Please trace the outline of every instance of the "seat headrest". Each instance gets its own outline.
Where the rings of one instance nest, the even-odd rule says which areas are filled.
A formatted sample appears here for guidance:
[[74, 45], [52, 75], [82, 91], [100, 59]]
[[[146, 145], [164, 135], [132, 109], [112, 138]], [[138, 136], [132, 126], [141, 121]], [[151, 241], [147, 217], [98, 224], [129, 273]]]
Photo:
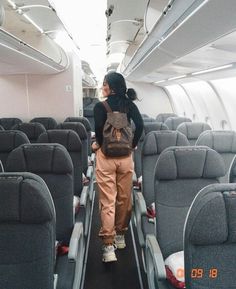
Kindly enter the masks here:
[[236, 232], [235, 228], [236, 216], [236, 184], [214, 184], [206, 187], [198, 193], [189, 210], [187, 219], [186, 220], [185, 230], [189, 237], [190, 242], [195, 245], [214, 245], [224, 243], [236, 243]]
[[88, 138], [86, 130], [83, 124], [79, 122], [63, 122], [65, 123], [61, 123], [57, 125], [57, 129], [68, 129], [66, 130], [70, 129], [76, 132], [79, 136], [81, 140], [82, 141], [87, 139]]
[[0, 152], [10, 152], [14, 149], [22, 144], [29, 143], [29, 139], [28, 138], [23, 132], [19, 131], [8, 130], [6, 131], [0, 131]]
[[155, 172], [156, 179], [161, 180], [187, 179], [202, 178], [217, 178], [225, 175], [225, 165], [223, 160], [221, 156], [215, 151], [207, 147], [203, 146], [190, 146], [186, 147], [182, 146], [183, 147], [172, 147], [168, 148], [161, 153], [157, 162]]
[[21, 122], [23, 121], [18, 118], [0, 118], [0, 125], [3, 126], [4, 129], [8, 130], [12, 129], [13, 126], [19, 123], [23, 123]]
[[48, 222], [55, 219], [55, 211], [51, 195], [46, 185], [42, 179], [38, 176], [33, 174], [27, 173], [0, 173], [0, 196], [1, 200], [0, 205], [0, 223], [4, 223], [11, 222], [15, 223], [32, 224], [39, 224]]
[[164, 122], [170, 130], [176, 130], [179, 125], [184, 122], [191, 122], [191, 119], [184, 117], [170, 117], [168, 118], [167, 118], [165, 122]]
[[17, 124], [12, 127], [13, 130], [18, 130], [22, 131], [27, 135], [30, 140], [37, 140], [38, 136], [42, 133], [46, 131], [45, 127], [42, 124], [38, 123], [19, 123], [21, 124]]
[[236, 132], [234, 131], [204, 131], [199, 137], [196, 143], [196, 145], [205, 145], [215, 150], [220, 153], [236, 153]]
[[39, 144], [28, 144], [22, 145], [11, 152], [8, 157], [7, 161], [6, 170], [9, 171], [16, 171], [21, 172], [28, 171], [33, 173], [50, 174], [71, 174], [73, 171], [73, 166], [71, 158], [67, 150], [62, 145], [58, 144]]
[[174, 131], [165, 130], [161, 131], [153, 131], [149, 133], [145, 136], [144, 142], [142, 150], [142, 155], [147, 156], [155, 155], [159, 154], [165, 149], [171, 146], [186, 146], [190, 145], [185, 135], [177, 131]]
[[164, 123], [158, 122], [147, 122], [149, 123], [144, 123], [144, 129], [145, 135], [152, 131], [167, 130], [168, 130], [168, 128]]
[[92, 130], [91, 125], [88, 119], [84, 117], [67, 117], [64, 122], [78, 122], [82, 123], [85, 127], [87, 132], [90, 132]]
[[185, 123], [181, 123], [177, 128], [177, 130], [184, 134], [188, 139], [193, 139], [193, 140], [197, 139], [202, 132], [207, 130], [211, 130], [211, 128], [207, 123], [197, 122], [183, 122]]
[[178, 116], [174, 113], [161, 113], [157, 115], [156, 120], [160, 122], [165, 122], [166, 119], [170, 117], [176, 117]]
[[56, 120], [54, 118], [48, 117], [37, 117], [33, 118], [30, 122], [31, 123], [41, 123], [45, 128], [47, 130], [56, 128], [57, 124]]
[[49, 131], [43, 133], [39, 136], [38, 141], [40, 143], [58, 143], [62, 145], [70, 152], [81, 152], [82, 148], [82, 144], [80, 139], [78, 135], [75, 131], [71, 130], [58, 130], [54, 129], [56, 130], [47, 130]]

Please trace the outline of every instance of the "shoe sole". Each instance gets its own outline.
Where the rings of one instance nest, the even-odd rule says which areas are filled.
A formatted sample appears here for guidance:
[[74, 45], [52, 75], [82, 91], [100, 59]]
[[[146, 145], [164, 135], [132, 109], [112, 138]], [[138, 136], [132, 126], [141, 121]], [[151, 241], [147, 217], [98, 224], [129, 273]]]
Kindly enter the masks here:
[[126, 246], [126, 244], [121, 244], [115, 243], [115, 244], [118, 250], [119, 249], [124, 249]]
[[106, 263], [110, 262], [114, 262], [118, 260], [117, 259], [115, 255], [116, 254], [111, 254], [111, 255], [104, 257], [103, 257], [102, 261]]

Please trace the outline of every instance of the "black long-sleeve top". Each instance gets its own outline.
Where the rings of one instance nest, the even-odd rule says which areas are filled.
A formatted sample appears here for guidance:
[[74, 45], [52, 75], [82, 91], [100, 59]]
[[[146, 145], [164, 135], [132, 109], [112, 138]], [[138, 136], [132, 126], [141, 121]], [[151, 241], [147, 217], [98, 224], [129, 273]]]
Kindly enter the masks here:
[[[132, 145], [134, 149], [137, 145], [140, 138], [142, 134], [143, 128], [143, 120], [139, 111], [137, 107], [131, 100], [127, 99], [127, 116], [129, 123], [132, 119], [135, 125], [135, 130]], [[107, 118], [107, 112], [102, 102], [99, 102], [95, 105], [94, 110], [95, 132], [96, 137], [96, 141], [101, 147], [103, 140], [103, 129], [105, 122]], [[117, 95], [110, 95], [106, 100], [113, 111], [121, 111], [120, 104], [120, 97]]]

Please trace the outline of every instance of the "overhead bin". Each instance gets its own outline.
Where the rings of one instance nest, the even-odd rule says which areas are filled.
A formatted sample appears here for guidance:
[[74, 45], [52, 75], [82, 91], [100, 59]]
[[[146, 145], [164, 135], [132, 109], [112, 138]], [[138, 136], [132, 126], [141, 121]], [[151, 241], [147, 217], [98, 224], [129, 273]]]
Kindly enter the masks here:
[[233, 0], [224, 1], [218, 0], [186, 0], [184, 1], [173, 1], [172, 5], [158, 21], [150, 32], [146, 37], [126, 67], [123, 72], [129, 79], [139, 79], [146, 75], [150, 74], [154, 71], [159, 73], [163, 67], [174, 62], [188, 54], [193, 52], [211, 43], [236, 30], [236, 25], [234, 13], [236, 6], [236, 2]]
[[65, 33], [69, 39], [70, 36], [63, 24], [57, 15], [55, 10], [48, 1], [44, 0], [31, 1], [27, 0], [22, 3], [22, 1], [16, 0], [3, 0], [3, 5], [5, 12], [5, 18], [0, 29], [0, 62], [4, 64], [0, 66], [0, 74], [23, 73], [56, 73], [62, 71], [68, 67], [68, 57], [66, 53], [60, 45], [56, 43], [55, 38], [58, 33]]

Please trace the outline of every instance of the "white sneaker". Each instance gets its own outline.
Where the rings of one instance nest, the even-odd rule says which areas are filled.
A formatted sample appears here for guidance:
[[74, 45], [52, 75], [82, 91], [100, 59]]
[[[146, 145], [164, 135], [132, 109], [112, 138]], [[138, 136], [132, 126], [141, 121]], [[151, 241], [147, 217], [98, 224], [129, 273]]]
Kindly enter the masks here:
[[105, 245], [103, 248], [103, 254], [102, 261], [105, 262], [112, 262], [117, 261], [116, 255], [115, 253], [115, 249], [116, 249], [114, 245]]
[[124, 235], [116, 235], [114, 241], [115, 241], [115, 245], [116, 245], [118, 249], [124, 249], [126, 246], [125, 239]]

